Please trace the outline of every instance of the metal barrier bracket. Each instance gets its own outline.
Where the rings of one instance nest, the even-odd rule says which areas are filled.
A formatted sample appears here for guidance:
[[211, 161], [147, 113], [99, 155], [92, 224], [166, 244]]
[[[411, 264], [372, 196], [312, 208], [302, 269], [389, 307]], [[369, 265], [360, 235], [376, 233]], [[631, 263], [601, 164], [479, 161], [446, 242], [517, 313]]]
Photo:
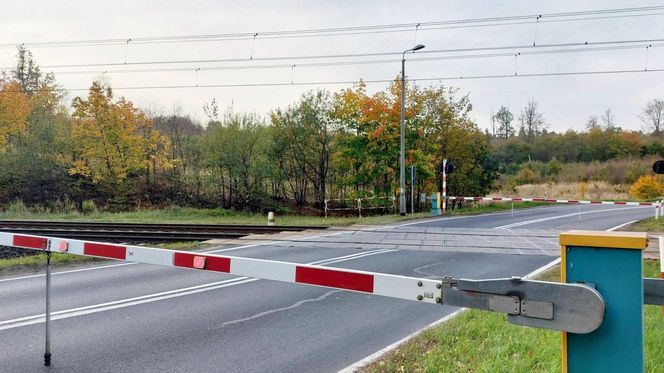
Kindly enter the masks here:
[[456, 279], [447, 276], [442, 283], [442, 304], [499, 312], [507, 314], [509, 322], [518, 325], [563, 331], [580, 334], [590, 333], [598, 328], [603, 322], [605, 311], [605, 303], [602, 297], [596, 290], [589, 286], [581, 284], [570, 284], [530, 280], [525, 280], [517, 277], [511, 278], [480, 280]]

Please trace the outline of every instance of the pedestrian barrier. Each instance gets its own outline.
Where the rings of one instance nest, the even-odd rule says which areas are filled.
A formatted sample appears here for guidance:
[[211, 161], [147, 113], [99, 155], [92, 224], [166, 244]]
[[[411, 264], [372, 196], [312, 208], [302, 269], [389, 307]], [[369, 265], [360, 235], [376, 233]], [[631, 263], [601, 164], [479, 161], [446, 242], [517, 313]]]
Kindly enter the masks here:
[[46, 309], [45, 316], [46, 336], [44, 360], [46, 366], [51, 365], [50, 326], [51, 322], [50, 291], [51, 280], [50, 265], [51, 253], [55, 252], [195, 270], [217, 272], [269, 280], [326, 287], [425, 303], [464, 307], [504, 313], [510, 323], [532, 327], [563, 331], [563, 370], [571, 372], [606, 371], [606, 367], [643, 367], [643, 303], [664, 305], [664, 280], [642, 278], [641, 250], [647, 246], [646, 233], [573, 231], [560, 235], [561, 249], [562, 283], [529, 280], [516, 277], [484, 280], [460, 279], [448, 277], [438, 280], [259, 259], [205, 254], [201, 253], [9, 233], [0, 233], [0, 245], [46, 252]]
[[[664, 205], [664, 201], [647, 202], [633, 201], [611, 201], [589, 200], [560, 199], [538, 198], [505, 197], [486, 197], [452, 196], [447, 197], [442, 197], [448, 200], [453, 200], [472, 201], [477, 202], [481, 201], [496, 202], [512, 202], [512, 209], [514, 202], [536, 202], [557, 204], [592, 205], [612, 205], [635, 206], [650, 206], [655, 208], [655, 218], [657, 219], [663, 214], [662, 206]], [[442, 212], [445, 213], [445, 205]]]
[[[324, 199], [324, 215], [326, 220], [329, 212], [338, 211], [357, 211], [358, 217], [362, 217], [362, 211], [389, 210], [391, 209], [394, 214], [396, 214], [396, 203], [395, 205], [396, 198], [393, 196], [389, 197], [373, 197], [349, 199]], [[338, 203], [342, 206], [336, 207], [330, 207], [331, 204]], [[347, 201], [351, 201], [351, 204], [348, 204]], [[389, 205], [385, 202], [389, 201]]]

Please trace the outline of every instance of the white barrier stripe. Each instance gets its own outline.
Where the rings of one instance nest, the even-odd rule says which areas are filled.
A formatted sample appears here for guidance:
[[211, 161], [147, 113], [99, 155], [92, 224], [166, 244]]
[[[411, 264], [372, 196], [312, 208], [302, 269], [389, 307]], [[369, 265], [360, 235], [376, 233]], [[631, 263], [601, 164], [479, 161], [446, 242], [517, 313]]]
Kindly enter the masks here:
[[226, 273], [239, 276], [320, 286], [430, 303], [437, 303], [437, 299], [440, 295], [440, 281], [403, 276], [326, 267], [319, 265], [310, 265], [250, 258], [214, 255], [210, 254], [134, 246], [118, 245], [87, 241], [8, 233], [0, 233], [0, 244], [13, 247], [121, 260], [147, 264], [194, 269]]
[[604, 201], [582, 200], [557, 199], [537, 198], [505, 197], [479, 197], [457, 196], [448, 196], [447, 199], [452, 200], [479, 201], [491, 201], [514, 202], [544, 202], [549, 203], [572, 204], [590, 204], [613, 205], [642, 206], [646, 206], [661, 207], [663, 203], [659, 202], [618, 201]]

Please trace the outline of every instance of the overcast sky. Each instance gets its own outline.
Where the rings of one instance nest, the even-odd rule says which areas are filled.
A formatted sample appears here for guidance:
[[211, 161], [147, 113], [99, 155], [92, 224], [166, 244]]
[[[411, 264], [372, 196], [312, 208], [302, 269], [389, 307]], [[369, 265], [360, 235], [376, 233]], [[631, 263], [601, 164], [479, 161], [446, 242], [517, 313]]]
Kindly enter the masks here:
[[[664, 5], [661, 1], [370, 1], [220, 1], [174, 0], [142, 1], [134, 0], [88, 1], [3, 0], [0, 15], [0, 44], [10, 43], [115, 38], [124, 39], [157, 36], [258, 32], [257, 41], [249, 40], [186, 43], [118, 45], [86, 47], [30, 48], [41, 66], [52, 65], [202, 59], [256, 58], [280, 56], [300, 56], [404, 51], [418, 42], [427, 45], [424, 51], [474, 47], [646, 39], [664, 39], [664, 11], [641, 17], [559, 22], [434, 30], [376, 34], [287, 39], [264, 39], [259, 33], [269, 31], [410, 23], [618, 8]], [[618, 124], [624, 128], [642, 129], [638, 114], [649, 99], [664, 98], [663, 72], [651, 73], [441, 81], [433, 84], [452, 85], [469, 94], [474, 108], [472, 115], [482, 128], [489, 127], [490, 113], [505, 104], [516, 115], [530, 99], [536, 99], [551, 130], [583, 129], [589, 115], [599, 115], [607, 108], [613, 109]], [[249, 61], [171, 65], [127, 66], [132, 69], [183, 67], [189, 70], [177, 72], [106, 73], [106, 79], [115, 87], [167, 85], [194, 85], [287, 82], [350, 81], [394, 78], [400, 71], [400, 62], [366, 65], [297, 67], [297, 63], [313, 61], [294, 60], [273, 62]], [[316, 86], [283, 86], [275, 87], [203, 88], [116, 90], [116, 95], [122, 95], [153, 112], [171, 113], [176, 107], [200, 120], [204, 119], [202, 105], [214, 97], [222, 110], [231, 105], [235, 111], [249, 111], [264, 115], [272, 109], [292, 104], [304, 92]], [[645, 69], [646, 61], [649, 69], [664, 69], [664, 48], [651, 47], [647, 54], [644, 48], [583, 53], [519, 56], [516, 67], [518, 74], [597, 70]], [[406, 76], [413, 78], [515, 74], [515, 57], [409, 62]], [[55, 73], [57, 80], [64, 88], [86, 88], [105, 69], [117, 70], [123, 67], [44, 68]], [[217, 66], [283, 64], [296, 63], [296, 68], [260, 69], [193, 72], [198, 67]], [[16, 48], [5, 47], [0, 50], [0, 67], [12, 66]], [[384, 89], [387, 84], [370, 84], [369, 91]], [[323, 88], [336, 91], [349, 85], [330, 85]], [[69, 96], [84, 95], [82, 91], [73, 91]], [[68, 70], [86, 74], [61, 74]]]

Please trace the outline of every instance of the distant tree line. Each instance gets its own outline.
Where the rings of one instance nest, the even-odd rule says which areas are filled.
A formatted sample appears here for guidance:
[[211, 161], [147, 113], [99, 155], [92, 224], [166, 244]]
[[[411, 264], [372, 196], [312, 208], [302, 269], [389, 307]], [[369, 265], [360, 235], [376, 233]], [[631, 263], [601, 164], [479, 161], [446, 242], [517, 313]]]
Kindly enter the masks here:
[[[0, 205], [5, 206], [18, 199], [28, 205], [51, 209], [80, 209], [92, 200], [97, 206], [117, 210], [173, 204], [202, 207], [219, 207], [254, 211], [272, 209], [320, 209], [326, 198], [353, 198], [365, 196], [392, 196], [398, 194], [400, 94], [399, 78], [385, 90], [370, 94], [363, 83], [334, 93], [323, 90], [309, 91], [290, 106], [273, 110], [265, 119], [251, 113], [221, 112], [214, 100], [204, 106], [208, 119], [203, 125], [177, 110], [170, 114], [149, 115], [124, 97], [117, 97], [109, 85], [98, 81], [93, 83], [86, 96], [74, 98], [70, 105], [65, 103], [65, 93], [57, 84], [52, 74], [43, 73], [28, 50], [20, 47], [16, 66], [0, 78], [0, 168]], [[416, 193], [439, 190], [440, 164], [445, 157], [457, 165], [457, 170], [449, 185], [450, 190], [462, 194], [482, 194], [487, 192], [497, 177], [489, 139], [468, 116], [472, 108], [467, 96], [457, 96], [455, 89], [441, 86], [422, 87], [408, 86], [406, 101], [406, 164], [417, 169]]]

